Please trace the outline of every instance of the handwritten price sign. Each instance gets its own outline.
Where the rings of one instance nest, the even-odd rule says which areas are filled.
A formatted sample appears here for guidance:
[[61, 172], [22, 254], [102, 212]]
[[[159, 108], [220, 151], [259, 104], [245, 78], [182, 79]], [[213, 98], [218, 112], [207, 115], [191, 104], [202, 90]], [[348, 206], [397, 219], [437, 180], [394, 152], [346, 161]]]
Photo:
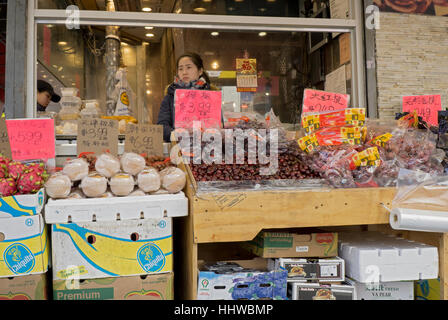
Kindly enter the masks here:
[[438, 111], [442, 111], [441, 99], [441, 95], [423, 95], [421, 96], [407, 96], [403, 97], [403, 112], [411, 112], [415, 110], [417, 111], [418, 116], [421, 116], [423, 120], [430, 124], [434, 126], [438, 126]]
[[126, 129], [125, 152], [133, 152], [139, 154], [146, 153], [147, 156], [150, 156], [154, 155], [159, 156], [163, 156], [163, 126], [159, 125], [145, 125], [127, 124]]
[[115, 156], [118, 154], [118, 121], [109, 119], [83, 119], [78, 121], [77, 155], [84, 152], [93, 152], [97, 155], [108, 151]]
[[6, 120], [6, 124], [11, 148], [12, 159], [17, 161], [39, 159], [46, 160], [55, 158], [55, 140], [54, 119], [12, 119], [10, 120]]
[[193, 128], [193, 121], [200, 121], [203, 128], [217, 128], [221, 127], [221, 103], [222, 99], [220, 91], [196, 90], [177, 89], [175, 92], [175, 128]]
[[318, 112], [331, 111], [342, 110], [347, 108], [350, 100], [350, 96], [345, 94], [334, 93], [316, 90], [309, 89], [305, 89], [303, 103], [302, 114], [310, 112]]

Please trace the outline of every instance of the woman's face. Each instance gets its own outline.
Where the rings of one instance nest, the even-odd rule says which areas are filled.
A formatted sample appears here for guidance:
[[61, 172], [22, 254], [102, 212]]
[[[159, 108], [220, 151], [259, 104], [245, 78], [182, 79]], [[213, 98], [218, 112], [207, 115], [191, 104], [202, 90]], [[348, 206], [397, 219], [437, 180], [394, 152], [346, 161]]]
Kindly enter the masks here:
[[199, 68], [195, 65], [190, 57], [184, 57], [179, 60], [177, 73], [178, 71], [178, 76], [183, 82], [188, 83], [191, 81], [198, 80], [203, 71], [203, 69], [202, 68], [198, 69]]
[[41, 106], [46, 107], [48, 106], [51, 100], [51, 96], [49, 92], [45, 91], [41, 92], [38, 92], [37, 95], [37, 101]]

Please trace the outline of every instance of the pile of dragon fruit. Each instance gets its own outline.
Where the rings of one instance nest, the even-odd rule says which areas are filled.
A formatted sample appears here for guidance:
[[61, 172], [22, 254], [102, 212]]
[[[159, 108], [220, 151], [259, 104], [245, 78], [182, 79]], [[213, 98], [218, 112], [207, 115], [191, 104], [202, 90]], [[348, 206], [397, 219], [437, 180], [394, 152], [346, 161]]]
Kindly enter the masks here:
[[34, 162], [30, 163], [15, 161], [1, 155], [0, 156], [0, 196], [5, 197], [15, 195], [33, 194], [37, 192], [42, 188], [43, 188], [48, 176], [43, 162], [38, 163]]

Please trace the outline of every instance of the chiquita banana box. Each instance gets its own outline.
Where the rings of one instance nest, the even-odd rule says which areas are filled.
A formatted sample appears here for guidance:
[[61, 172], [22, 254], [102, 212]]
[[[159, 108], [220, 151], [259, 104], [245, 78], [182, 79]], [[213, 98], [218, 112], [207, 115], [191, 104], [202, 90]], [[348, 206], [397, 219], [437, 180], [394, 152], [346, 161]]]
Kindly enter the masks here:
[[48, 270], [50, 252], [47, 228], [41, 215], [28, 216], [12, 218], [6, 218], [0, 219], [0, 277], [11, 277], [19, 275], [37, 274], [44, 273]]
[[35, 215], [40, 214], [43, 207], [45, 203], [45, 191], [42, 187], [36, 194], [19, 195], [4, 197], [0, 197], [0, 218], [8, 218], [24, 216], [31, 216]]
[[58, 224], [52, 224], [52, 256], [53, 280], [78, 279], [89, 279], [162, 273], [172, 271], [173, 267], [172, 223], [170, 218], [161, 218], [159, 219], [124, 220], [119, 221]]

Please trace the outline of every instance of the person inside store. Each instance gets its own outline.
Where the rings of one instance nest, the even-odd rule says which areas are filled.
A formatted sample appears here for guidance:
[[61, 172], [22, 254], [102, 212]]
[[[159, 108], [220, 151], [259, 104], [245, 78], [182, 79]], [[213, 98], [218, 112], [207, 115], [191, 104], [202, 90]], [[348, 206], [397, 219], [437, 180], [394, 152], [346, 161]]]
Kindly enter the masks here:
[[59, 95], [55, 94], [53, 87], [47, 82], [43, 80], [38, 80], [37, 83], [37, 111], [44, 112], [51, 101], [57, 103], [59, 102], [61, 98]]
[[175, 116], [174, 101], [175, 89], [217, 90], [217, 88], [210, 84], [210, 80], [204, 69], [202, 58], [197, 53], [187, 52], [178, 57], [176, 64], [176, 75], [174, 81], [169, 85], [165, 91], [165, 96], [161, 104], [157, 122], [157, 124], [163, 125], [163, 136], [165, 142], [170, 142], [170, 137], [171, 133], [174, 129]]

